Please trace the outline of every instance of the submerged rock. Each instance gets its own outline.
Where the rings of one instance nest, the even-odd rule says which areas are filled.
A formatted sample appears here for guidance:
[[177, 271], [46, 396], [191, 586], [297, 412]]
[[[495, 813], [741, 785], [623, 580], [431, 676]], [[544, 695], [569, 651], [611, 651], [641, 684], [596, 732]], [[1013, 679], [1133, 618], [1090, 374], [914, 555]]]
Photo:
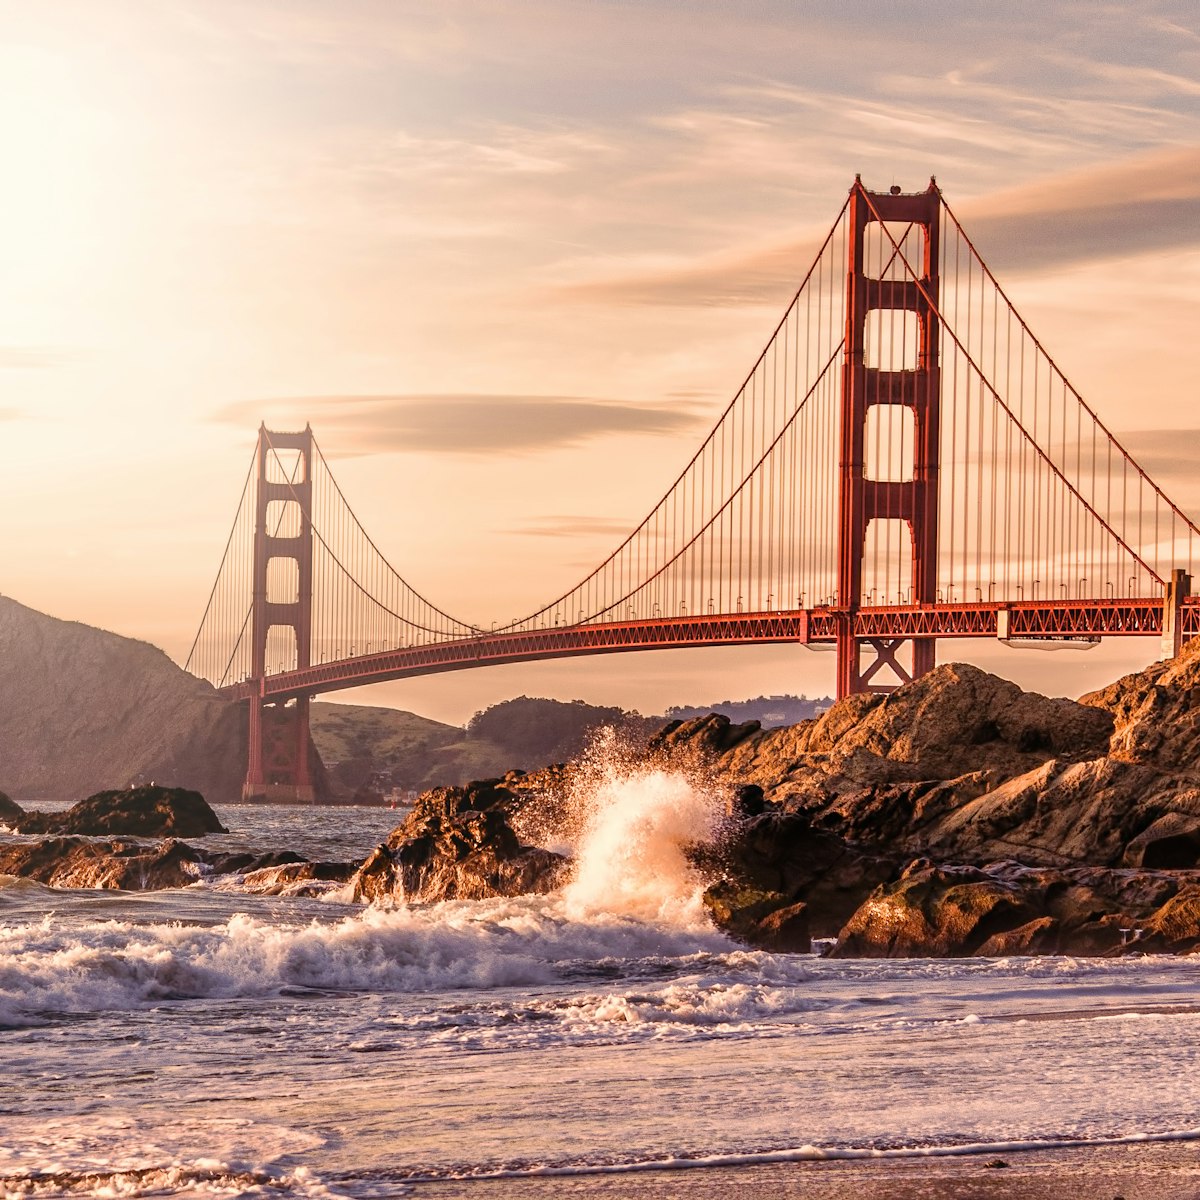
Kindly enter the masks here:
[[30, 812], [21, 814], [16, 823], [16, 830], [23, 834], [76, 834], [94, 836], [121, 835], [137, 837], [194, 837], [227, 832], [201, 794], [184, 788], [162, 787], [151, 784], [123, 790], [98, 792], [61, 813]]

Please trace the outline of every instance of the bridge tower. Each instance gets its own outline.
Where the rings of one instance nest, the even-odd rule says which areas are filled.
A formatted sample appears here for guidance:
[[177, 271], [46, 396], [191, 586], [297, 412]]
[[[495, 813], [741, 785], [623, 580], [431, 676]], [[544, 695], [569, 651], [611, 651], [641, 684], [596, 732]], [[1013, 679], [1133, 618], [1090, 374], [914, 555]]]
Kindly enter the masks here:
[[[931, 638], [858, 638], [854, 620], [862, 602], [864, 553], [868, 528], [873, 520], [904, 520], [911, 534], [911, 604], [925, 606], [937, 601], [940, 380], [939, 349], [939, 245], [941, 197], [934, 179], [923, 193], [868, 193], [858, 177], [850, 193], [846, 322], [840, 426], [838, 562], [837, 696], [860, 692], [892, 690], [897, 685], [877, 682], [878, 671], [886, 667], [903, 683], [928, 672], [935, 664], [935, 641]], [[904, 406], [912, 412], [914, 437], [912, 478], [905, 480], [867, 478], [865, 448], [868, 413], [876, 405]], [[896, 370], [867, 362], [868, 320], [876, 310], [912, 313], [916, 328], [916, 367]], [[871, 222], [883, 222], [896, 243], [904, 245], [904, 228], [916, 227], [923, 234], [919, 281], [882, 270], [883, 278], [870, 276], [865, 234]], [[911, 667], [906, 668], [896, 657], [906, 640], [911, 642]], [[885, 261], [894, 258], [887, 233], [881, 238]], [[868, 649], [875, 656], [864, 668], [862, 658]]]
[[[309, 731], [309, 696], [301, 696], [289, 702], [268, 703], [263, 697], [269, 641], [272, 629], [290, 630], [294, 638], [296, 668], [309, 667], [311, 659], [313, 546], [312, 519], [313, 436], [309, 425], [300, 433], [269, 432], [264, 424], [260, 426], [256, 462], [256, 497], [253, 563], [252, 642], [252, 680], [257, 690], [250, 700], [248, 771], [242, 799], [312, 802], [316, 799], [314, 784], [314, 752]], [[286, 574], [295, 584], [281, 599], [273, 595], [270, 584]], [[281, 453], [294, 462], [292, 471], [281, 470]], [[271, 564], [295, 563], [294, 573]]]

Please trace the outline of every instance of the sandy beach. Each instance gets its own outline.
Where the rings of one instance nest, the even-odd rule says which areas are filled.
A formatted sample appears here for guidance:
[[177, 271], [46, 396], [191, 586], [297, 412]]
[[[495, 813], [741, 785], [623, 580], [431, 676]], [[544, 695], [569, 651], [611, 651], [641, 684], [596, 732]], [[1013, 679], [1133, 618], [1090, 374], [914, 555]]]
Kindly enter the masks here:
[[1002, 1157], [970, 1156], [881, 1162], [837, 1161], [641, 1173], [417, 1185], [414, 1194], [433, 1200], [548, 1200], [555, 1196], [579, 1200], [778, 1200], [795, 1197], [801, 1200], [1196, 1200], [1200, 1195], [1200, 1144], [1193, 1142], [1154, 1142], [1144, 1144], [1010, 1153]]

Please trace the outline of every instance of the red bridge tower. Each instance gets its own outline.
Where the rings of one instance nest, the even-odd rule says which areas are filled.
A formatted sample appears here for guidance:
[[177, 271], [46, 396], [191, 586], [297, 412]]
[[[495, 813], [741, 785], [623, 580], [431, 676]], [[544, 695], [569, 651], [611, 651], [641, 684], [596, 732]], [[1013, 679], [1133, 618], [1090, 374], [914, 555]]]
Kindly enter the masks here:
[[[252, 638], [252, 680], [257, 690], [250, 700], [248, 771], [242, 799], [311, 802], [316, 799], [314, 784], [315, 753], [309, 731], [309, 697], [305, 694], [291, 701], [268, 703], [264, 698], [268, 648], [272, 629], [292, 631], [296, 669], [311, 666], [313, 532], [312, 527], [312, 482], [313, 440], [310, 426], [300, 433], [269, 432], [263, 424], [259, 429], [253, 571]], [[295, 581], [280, 599], [270, 587], [284, 577]], [[286, 473], [279, 452], [295, 454], [294, 469]], [[294, 562], [294, 573], [271, 564]]]
[[[875, 682], [878, 672], [887, 666], [902, 683], [924, 674], [935, 665], [935, 640], [911, 638], [911, 668], [896, 659], [905, 637], [861, 639], [855, 635], [855, 616], [862, 603], [863, 558], [868, 527], [873, 520], [905, 520], [911, 533], [912, 605], [932, 605], [937, 601], [940, 379], [938, 302], [941, 196], [933, 179], [925, 192], [913, 194], [867, 192], [858, 177], [850, 194], [846, 326], [843, 374], [839, 470], [837, 694], [891, 690], [898, 685]], [[867, 478], [865, 447], [868, 412], [876, 405], [902, 405], [912, 411], [914, 434], [912, 478], [905, 480]], [[915, 368], [896, 370], [867, 364], [868, 318], [876, 310], [914, 313], [917, 338]], [[871, 222], [884, 223], [878, 267], [899, 258], [891, 242], [903, 247], [906, 233], [885, 231], [889, 224], [922, 230], [921, 279], [890, 278], [885, 267], [880, 277], [867, 275], [866, 231]], [[875, 658], [863, 669], [861, 651], [870, 646]]]

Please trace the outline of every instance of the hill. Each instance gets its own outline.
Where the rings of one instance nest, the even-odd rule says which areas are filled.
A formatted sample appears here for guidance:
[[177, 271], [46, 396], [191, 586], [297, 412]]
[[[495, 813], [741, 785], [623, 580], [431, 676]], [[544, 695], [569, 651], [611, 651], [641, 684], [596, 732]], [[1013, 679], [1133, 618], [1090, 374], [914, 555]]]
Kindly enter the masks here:
[[733, 724], [756, 720], [764, 729], [793, 725], [819, 716], [831, 707], [834, 702], [832, 697], [810, 699], [803, 695], [772, 695], [739, 701], [725, 700], [702, 706], [674, 706], [668, 709], [661, 719], [663, 723], [675, 720], [688, 720], [714, 713], [728, 717]]
[[196, 789], [217, 803], [238, 797], [245, 770], [244, 717], [209, 685], [181, 670], [165, 653], [149, 644], [43, 614], [0, 596], [0, 786], [19, 802], [77, 799], [99, 791], [147, 781]]
[[521, 696], [476, 712], [465, 728], [447, 725], [402, 710], [332, 703], [313, 703], [311, 711], [312, 737], [326, 765], [334, 795], [340, 799], [384, 793], [392, 789], [419, 791], [433, 786], [460, 785], [472, 779], [500, 776], [514, 767], [533, 769], [577, 756], [584, 749], [594, 729], [610, 724], [642, 731], [661, 723], [618, 708]]

